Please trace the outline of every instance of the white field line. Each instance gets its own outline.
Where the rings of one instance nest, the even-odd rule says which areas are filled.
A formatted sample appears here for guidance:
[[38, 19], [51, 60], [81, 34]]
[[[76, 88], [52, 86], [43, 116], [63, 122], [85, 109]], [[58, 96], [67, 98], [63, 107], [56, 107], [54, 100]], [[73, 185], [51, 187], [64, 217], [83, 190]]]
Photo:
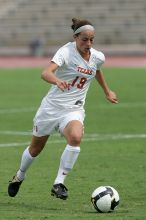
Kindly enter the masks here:
[[[141, 139], [146, 138], [146, 134], [104, 134], [106, 135], [102, 134], [85, 134], [83, 140], [81, 141], [86, 142], [90, 142], [99, 141], [110, 140], [127, 139]], [[0, 144], [0, 147], [13, 147], [22, 146], [27, 145], [25, 146], [29, 145], [30, 142], [23, 142], [21, 143], [16, 142], [12, 143], [8, 143]], [[52, 140], [48, 141], [49, 143], [50, 144], [65, 143], [65, 140], [63, 139], [59, 139], [61, 140]]]
[[[146, 106], [146, 102], [135, 102], [133, 103], [120, 103], [116, 105], [113, 105], [109, 103], [107, 104], [98, 104], [97, 102], [97, 108], [113, 108], [114, 106], [115, 110], [117, 108], [127, 108], [132, 107], [130, 108], [144, 107]], [[37, 111], [37, 108], [39, 107], [29, 107], [27, 108], [20, 108], [4, 109], [0, 109], [0, 114], [11, 114], [16, 113], [33, 112]]]
[[0, 135], [6, 135], [17, 136], [18, 135], [23, 136], [27, 136], [32, 135], [32, 131], [25, 131], [27, 132], [23, 131], [0, 131]]
[[[128, 138], [142, 138], [146, 137], [146, 134], [123, 134], [119, 133], [115, 134], [106, 134], [90, 133], [85, 133], [84, 136], [86, 138], [92, 138], [90, 139], [99, 138], [97, 139], [102, 138], [102, 139], [104, 138], [114, 139], [125, 138], [123, 139]], [[32, 135], [32, 131], [11, 131], [7, 130], [5, 131], [0, 131], [0, 135], [4, 135], [8, 136], [6, 135], [16, 136], [20, 135], [21, 136], [30, 136]], [[59, 133], [55, 133], [51, 136], [60, 137], [60, 134]]]
[[4, 109], [0, 109], [0, 114], [6, 114], [17, 113], [32, 112], [37, 110], [37, 107], [30, 107], [26, 108], [18, 108]]

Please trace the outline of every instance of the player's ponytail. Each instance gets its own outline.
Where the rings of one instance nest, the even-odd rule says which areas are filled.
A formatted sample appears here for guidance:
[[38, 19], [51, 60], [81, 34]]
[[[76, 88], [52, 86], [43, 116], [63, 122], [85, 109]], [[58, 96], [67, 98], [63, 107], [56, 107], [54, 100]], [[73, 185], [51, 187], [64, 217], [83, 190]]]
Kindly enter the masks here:
[[81, 20], [76, 18], [72, 18], [72, 23], [71, 28], [74, 32], [79, 28], [85, 25], [89, 25], [94, 26], [91, 24], [92, 23], [87, 20]]

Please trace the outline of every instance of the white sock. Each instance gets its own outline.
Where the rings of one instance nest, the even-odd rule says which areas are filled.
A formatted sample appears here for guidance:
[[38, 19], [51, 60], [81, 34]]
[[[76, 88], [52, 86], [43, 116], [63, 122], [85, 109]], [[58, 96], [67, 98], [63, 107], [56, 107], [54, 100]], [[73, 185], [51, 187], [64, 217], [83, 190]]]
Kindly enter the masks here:
[[63, 184], [66, 177], [69, 172], [73, 167], [79, 155], [80, 151], [80, 147], [78, 146], [74, 147], [69, 145], [67, 145], [62, 155], [60, 160], [60, 164], [57, 176], [54, 182], [54, 184], [61, 183]]
[[35, 158], [34, 156], [33, 158], [29, 152], [29, 148], [30, 147], [26, 148], [22, 155], [21, 163], [20, 166], [19, 171], [18, 169], [16, 176], [17, 174], [18, 179], [21, 181], [25, 178], [25, 174], [27, 170], [28, 169]]

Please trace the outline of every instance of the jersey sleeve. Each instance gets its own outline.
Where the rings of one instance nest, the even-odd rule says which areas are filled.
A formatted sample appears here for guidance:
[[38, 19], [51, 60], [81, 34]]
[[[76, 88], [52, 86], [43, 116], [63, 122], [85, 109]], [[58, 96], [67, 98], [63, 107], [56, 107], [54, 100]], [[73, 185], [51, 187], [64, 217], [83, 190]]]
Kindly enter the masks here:
[[97, 70], [100, 70], [101, 66], [103, 65], [105, 61], [105, 57], [103, 53], [101, 52], [98, 53], [97, 62]]
[[54, 56], [51, 61], [55, 63], [59, 66], [61, 66], [65, 63], [65, 59], [64, 58], [62, 49], [59, 49]]

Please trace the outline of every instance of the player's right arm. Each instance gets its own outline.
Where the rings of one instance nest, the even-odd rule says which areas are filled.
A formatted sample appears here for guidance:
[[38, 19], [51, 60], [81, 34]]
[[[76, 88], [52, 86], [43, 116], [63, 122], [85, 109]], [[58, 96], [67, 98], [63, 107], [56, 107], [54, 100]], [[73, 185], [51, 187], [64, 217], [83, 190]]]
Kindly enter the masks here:
[[52, 62], [51, 62], [47, 68], [42, 72], [41, 77], [41, 78], [47, 82], [52, 84], [57, 85], [57, 87], [63, 91], [68, 88], [68, 84], [67, 81], [59, 79], [55, 74], [54, 74], [56, 70], [57, 70], [59, 66], [56, 63]]

